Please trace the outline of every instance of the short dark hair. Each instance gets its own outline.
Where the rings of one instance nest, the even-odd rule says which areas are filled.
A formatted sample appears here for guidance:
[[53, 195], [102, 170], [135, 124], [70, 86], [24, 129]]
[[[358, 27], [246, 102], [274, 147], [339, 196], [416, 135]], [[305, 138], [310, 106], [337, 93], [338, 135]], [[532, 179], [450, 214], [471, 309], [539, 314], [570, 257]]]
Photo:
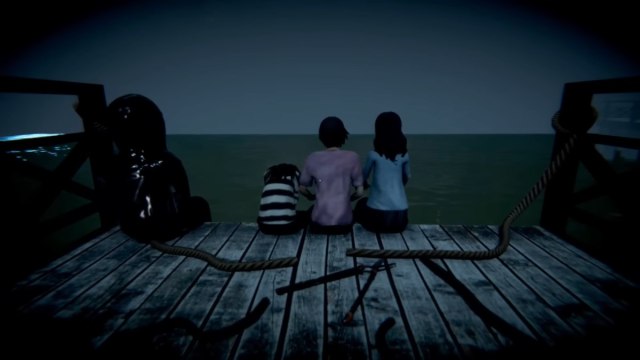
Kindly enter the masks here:
[[287, 177], [295, 178], [298, 179], [300, 175], [300, 171], [296, 165], [287, 163], [279, 163], [281, 164], [274, 165], [268, 168], [265, 172], [263, 178], [265, 185], [273, 181], [278, 182]]
[[345, 143], [348, 138], [348, 132], [344, 126], [342, 120], [335, 116], [331, 116], [324, 119], [321, 123], [319, 129], [319, 139], [327, 148], [332, 147], [341, 147]]

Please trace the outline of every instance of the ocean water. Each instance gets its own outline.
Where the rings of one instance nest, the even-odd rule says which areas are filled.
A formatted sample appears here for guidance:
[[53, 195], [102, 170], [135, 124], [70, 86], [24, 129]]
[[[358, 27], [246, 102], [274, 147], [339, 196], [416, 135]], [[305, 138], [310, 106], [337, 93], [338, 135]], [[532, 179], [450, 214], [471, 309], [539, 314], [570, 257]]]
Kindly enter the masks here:
[[[409, 205], [410, 222], [425, 224], [500, 224], [510, 211], [538, 180], [549, 163], [554, 135], [407, 135], [412, 177], [406, 188]], [[168, 149], [181, 159], [187, 171], [192, 194], [205, 198], [209, 203], [214, 221], [231, 222], [254, 222], [257, 215], [264, 171], [271, 165], [284, 162], [296, 164], [301, 169], [307, 154], [324, 148], [315, 135], [168, 135]], [[53, 170], [72, 146], [65, 145], [11, 153], [23, 161], [34, 162]], [[367, 153], [372, 147], [373, 135], [351, 135], [343, 148], [357, 152], [363, 163]], [[65, 192], [45, 214], [46, 218], [80, 205], [87, 201]], [[515, 225], [538, 225], [543, 200], [542, 195], [516, 220]], [[38, 191], [40, 184], [21, 177], [9, 191], [12, 195], [17, 190], [24, 193], [22, 197], [26, 202]], [[91, 187], [91, 172], [86, 163], [73, 179]], [[313, 204], [301, 197], [298, 209], [306, 209]]]
[[[410, 222], [429, 224], [500, 224], [509, 212], [537, 181], [550, 161], [554, 135], [408, 135], [408, 149], [410, 154], [412, 177], [406, 188], [409, 205]], [[236, 222], [254, 222], [257, 215], [263, 173], [269, 166], [284, 162], [293, 163], [301, 168], [307, 155], [323, 148], [316, 135], [168, 135], [168, 148], [183, 161], [187, 171], [193, 195], [202, 196], [208, 201], [215, 221]], [[351, 135], [342, 149], [356, 151], [364, 162], [366, 154], [372, 147], [373, 135]], [[515, 225], [538, 225], [542, 204], [542, 195], [516, 220]], [[312, 205], [305, 199], [300, 199], [299, 208], [305, 209]]]
[[[409, 221], [415, 224], [500, 224], [511, 210], [536, 182], [549, 163], [554, 135], [408, 135], [408, 146], [412, 176], [406, 188], [409, 204]], [[323, 148], [316, 135], [168, 135], [168, 149], [182, 160], [188, 175], [192, 194], [205, 198], [210, 206], [214, 222], [256, 222], [264, 172], [269, 166], [283, 162], [292, 163], [302, 167], [307, 154]], [[92, 215], [75, 224], [63, 228], [30, 245], [39, 249], [22, 257], [20, 261], [24, 269], [34, 268], [80, 244], [83, 237], [100, 226], [98, 215]], [[15, 172], [3, 175], [2, 197], [4, 201], [3, 212], [32, 206], [46, 181]], [[6, 154], [20, 161], [32, 163], [53, 171], [72, 148], [71, 144], [60, 146], [10, 152]], [[44, 214], [42, 220], [52, 219], [89, 202], [69, 192], [62, 192]], [[373, 135], [351, 135], [343, 148], [359, 153], [363, 162], [372, 145]], [[541, 196], [515, 221], [514, 225], [538, 225], [543, 200]], [[74, 176], [74, 181], [93, 188], [90, 165], [86, 162]], [[306, 209], [312, 204], [302, 197], [298, 205], [300, 209]]]
[[[550, 162], [554, 135], [407, 135], [412, 177], [406, 188], [409, 205], [409, 221], [415, 224], [499, 225], [538, 180]], [[271, 165], [286, 162], [302, 166], [308, 154], [323, 148], [316, 135], [168, 135], [168, 149], [181, 159], [187, 171], [192, 194], [205, 198], [210, 206], [214, 222], [256, 222], [264, 172]], [[99, 218], [95, 215], [62, 229], [37, 243], [38, 252], [29, 254], [22, 260], [27, 268], [45, 258], [52, 258], [79, 244], [80, 237], [99, 227]], [[612, 240], [619, 240], [620, 246], [629, 247], [624, 242], [628, 237], [599, 232], [575, 222], [570, 222], [567, 231], [574, 236], [574, 242], [593, 254], [627, 264], [633, 269], [636, 262], [632, 259], [618, 259], [633, 252], [610, 251]], [[12, 211], [34, 201], [44, 182], [16, 173], [11, 173], [2, 177], [9, 183], [2, 187], [5, 210]], [[32, 162], [53, 171], [73, 146], [64, 145], [55, 147], [10, 152], [6, 154], [21, 161]], [[87, 203], [85, 199], [63, 191], [43, 216], [43, 221]], [[517, 226], [539, 225], [544, 192], [513, 223]], [[367, 153], [372, 147], [373, 135], [351, 135], [343, 148], [357, 152], [363, 162]], [[605, 198], [585, 204], [584, 209], [604, 214], [615, 214], [616, 208]], [[638, 153], [634, 153], [631, 161], [615, 156], [616, 150], [604, 146], [604, 153], [612, 153], [611, 165], [622, 170], [637, 163]], [[92, 187], [90, 167], [85, 163], [74, 177], [75, 181]], [[593, 177], [581, 168], [577, 175], [576, 190], [592, 185]], [[312, 203], [301, 197], [298, 207], [306, 210]]]

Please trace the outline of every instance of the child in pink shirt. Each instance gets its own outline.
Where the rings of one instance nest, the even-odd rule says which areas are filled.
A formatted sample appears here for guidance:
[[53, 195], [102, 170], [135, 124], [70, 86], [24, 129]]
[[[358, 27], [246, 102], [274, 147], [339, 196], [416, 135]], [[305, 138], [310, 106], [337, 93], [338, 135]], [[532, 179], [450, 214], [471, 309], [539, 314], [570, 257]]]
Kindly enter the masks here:
[[[353, 222], [353, 216], [351, 204], [352, 197], [361, 197], [363, 193], [363, 179], [359, 155], [355, 152], [341, 149], [348, 137], [348, 132], [339, 118], [332, 116], [324, 119], [321, 123], [319, 130], [319, 138], [326, 148], [312, 153], [306, 159], [300, 176], [299, 187], [300, 193], [310, 199], [315, 201], [311, 209], [310, 231], [318, 233], [348, 233], [351, 229]], [[308, 189], [315, 185], [315, 195]], [[352, 188], [356, 188], [356, 193], [352, 195]]]

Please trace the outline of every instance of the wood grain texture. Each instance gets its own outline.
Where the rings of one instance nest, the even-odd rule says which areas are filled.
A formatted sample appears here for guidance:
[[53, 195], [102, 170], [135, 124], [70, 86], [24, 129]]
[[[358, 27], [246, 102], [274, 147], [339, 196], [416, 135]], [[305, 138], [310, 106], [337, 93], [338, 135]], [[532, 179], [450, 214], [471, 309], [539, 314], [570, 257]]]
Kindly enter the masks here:
[[[637, 320], [638, 285], [604, 263], [536, 226], [512, 228], [510, 247], [498, 258], [485, 260], [387, 259], [392, 266], [378, 272], [349, 324], [342, 320], [364, 287], [370, 271], [280, 295], [275, 292], [278, 288], [362, 265], [372, 265], [377, 259], [345, 256], [348, 248], [364, 248], [404, 250], [443, 249], [475, 251], [493, 248], [498, 241], [497, 226], [411, 224], [400, 234], [374, 234], [357, 225], [349, 235], [312, 235], [303, 230], [287, 236], [263, 235], [254, 223], [208, 223], [169, 243], [201, 250], [228, 261], [256, 261], [296, 256], [300, 262], [294, 267], [244, 272], [225, 272], [212, 267], [202, 260], [162, 253], [149, 246], [133, 241], [116, 229], [74, 250], [17, 282], [5, 300], [15, 312], [4, 326], [13, 326], [4, 338], [11, 346], [25, 348], [27, 342], [47, 342], [48, 346], [34, 345], [30, 350], [48, 349], [47, 354], [117, 357], [122, 356], [201, 359], [388, 359], [464, 359], [544, 357], [553, 354], [621, 354], [634, 344], [630, 330]], [[266, 301], [265, 311], [249, 321], [245, 318]], [[380, 329], [391, 320], [395, 323], [382, 335]]]

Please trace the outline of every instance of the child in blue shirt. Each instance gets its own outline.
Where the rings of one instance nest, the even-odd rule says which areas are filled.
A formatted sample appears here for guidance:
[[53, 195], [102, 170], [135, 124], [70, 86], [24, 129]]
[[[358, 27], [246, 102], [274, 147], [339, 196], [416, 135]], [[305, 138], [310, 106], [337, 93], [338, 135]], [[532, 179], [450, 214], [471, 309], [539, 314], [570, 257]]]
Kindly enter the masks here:
[[407, 141], [401, 129], [402, 125], [399, 115], [394, 112], [383, 112], [376, 118], [375, 127], [374, 149], [368, 153], [363, 170], [363, 176], [366, 188], [370, 177], [369, 196], [359, 200], [355, 209], [355, 220], [369, 231], [386, 233], [401, 232], [405, 229], [408, 223], [408, 204], [405, 191], [405, 187], [410, 177], [409, 155], [407, 149]]

